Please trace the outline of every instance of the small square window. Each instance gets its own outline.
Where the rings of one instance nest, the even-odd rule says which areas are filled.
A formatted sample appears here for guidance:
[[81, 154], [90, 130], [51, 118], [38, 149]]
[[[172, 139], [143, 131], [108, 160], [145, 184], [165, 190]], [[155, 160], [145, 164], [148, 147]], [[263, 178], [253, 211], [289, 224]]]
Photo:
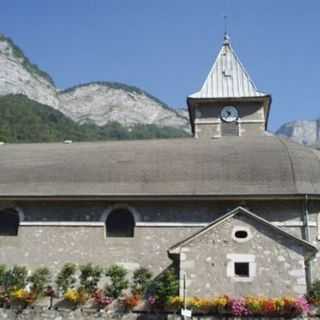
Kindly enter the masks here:
[[236, 276], [241, 277], [249, 277], [249, 263], [247, 262], [235, 262], [234, 265], [234, 272]]

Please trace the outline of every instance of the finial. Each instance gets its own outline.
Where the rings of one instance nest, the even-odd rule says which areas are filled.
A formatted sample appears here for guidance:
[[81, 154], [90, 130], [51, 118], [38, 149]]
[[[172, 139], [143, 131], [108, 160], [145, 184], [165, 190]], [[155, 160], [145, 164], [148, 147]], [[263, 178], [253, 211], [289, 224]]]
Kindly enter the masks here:
[[228, 23], [227, 18], [229, 17], [225, 16], [224, 17], [224, 45], [229, 45], [230, 42], [230, 38], [227, 31], [227, 26], [228, 28], [227, 21]]

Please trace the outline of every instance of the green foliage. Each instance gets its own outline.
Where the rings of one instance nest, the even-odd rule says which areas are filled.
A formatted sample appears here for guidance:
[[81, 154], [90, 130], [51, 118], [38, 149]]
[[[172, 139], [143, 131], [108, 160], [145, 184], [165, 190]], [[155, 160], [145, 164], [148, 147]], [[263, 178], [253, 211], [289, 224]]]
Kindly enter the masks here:
[[164, 305], [167, 304], [172, 296], [176, 296], [178, 295], [179, 285], [176, 273], [174, 268], [172, 267], [163, 272], [160, 276], [155, 279], [152, 282], [148, 291], [154, 296], [158, 304]]
[[54, 85], [54, 81], [53, 80], [48, 73], [47, 73], [39, 68], [36, 64], [32, 64], [29, 59], [25, 56], [23, 52], [10, 38], [0, 34], [0, 41], [4, 41], [8, 42], [12, 49], [12, 52], [15, 57], [20, 60], [25, 69], [29, 71], [32, 74], [34, 74], [46, 79], [49, 82], [53, 85]]
[[5, 274], [6, 276], [7, 269], [6, 265], [0, 265], [0, 286], [4, 286]]
[[312, 285], [308, 292], [308, 299], [312, 302], [317, 304], [320, 303], [320, 280], [316, 280]]
[[26, 96], [20, 95], [10, 95], [0, 97], [0, 141], [11, 143], [22, 142], [54, 142], [67, 140], [80, 141], [118, 140], [164, 138], [185, 137], [189, 135], [181, 129], [166, 127], [161, 128], [154, 125], [136, 125], [131, 128], [127, 128], [116, 122], [111, 122], [104, 126], [100, 127], [92, 123], [88, 123], [81, 125], [74, 122], [65, 116], [60, 112], [48, 106], [40, 104], [27, 98]]
[[28, 282], [31, 284], [31, 288], [32, 292], [36, 293], [36, 295], [43, 295], [44, 291], [49, 285], [51, 276], [48, 268], [39, 268], [35, 270], [34, 270], [32, 274], [28, 277]]
[[152, 275], [152, 273], [146, 268], [142, 267], [134, 271], [133, 276], [131, 287], [131, 290], [133, 294], [144, 295], [151, 283]]
[[73, 288], [75, 283], [76, 283], [76, 279], [75, 274], [77, 269], [75, 264], [71, 263], [66, 263], [61, 270], [57, 275], [55, 282], [58, 290], [63, 292], [64, 294], [69, 288]]
[[102, 270], [103, 269], [98, 266], [94, 266], [90, 263], [79, 267], [81, 268], [80, 269], [80, 284], [83, 289], [88, 293], [93, 293], [97, 288], [97, 286], [102, 274]]
[[25, 266], [14, 266], [13, 268], [8, 270], [4, 273], [3, 280], [3, 285], [5, 289], [5, 290], [9, 291], [10, 290], [16, 290], [20, 289], [25, 288], [25, 287], [27, 283], [27, 276], [28, 272]]
[[114, 298], [118, 298], [121, 294], [123, 290], [127, 289], [129, 284], [128, 280], [126, 278], [127, 273], [126, 269], [121, 266], [115, 265], [111, 265], [106, 271], [105, 275], [110, 278], [110, 283], [106, 285], [105, 290], [107, 295]]

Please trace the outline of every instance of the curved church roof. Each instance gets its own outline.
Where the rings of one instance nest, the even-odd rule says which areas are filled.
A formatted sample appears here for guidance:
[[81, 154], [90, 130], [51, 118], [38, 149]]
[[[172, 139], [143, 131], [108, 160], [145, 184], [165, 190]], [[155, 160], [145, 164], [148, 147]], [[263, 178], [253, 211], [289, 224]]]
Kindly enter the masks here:
[[196, 196], [277, 195], [320, 194], [320, 152], [273, 136], [248, 136], [246, 137], [227, 137], [215, 140], [179, 139], [167, 140], [83, 143], [63, 144], [6, 144], [0, 147], [0, 197], [39, 197], [124, 196], [179, 196], [192, 195]]

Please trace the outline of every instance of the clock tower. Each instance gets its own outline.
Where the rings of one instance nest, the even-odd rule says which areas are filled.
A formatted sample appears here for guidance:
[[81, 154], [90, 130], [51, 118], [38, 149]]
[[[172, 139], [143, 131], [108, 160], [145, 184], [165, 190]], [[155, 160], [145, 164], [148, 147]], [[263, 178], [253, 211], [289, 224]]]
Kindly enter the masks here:
[[258, 90], [247, 72], [237, 56], [231, 45], [229, 37], [225, 33], [223, 45], [201, 89], [187, 98], [187, 102], [190, 116], [192, 131], [196, 138], [218, 138], [226, 136], [234, 136], [263, 135], [267, 128], [268, 118], [271, 102], [271, 95], [265, 93]]

